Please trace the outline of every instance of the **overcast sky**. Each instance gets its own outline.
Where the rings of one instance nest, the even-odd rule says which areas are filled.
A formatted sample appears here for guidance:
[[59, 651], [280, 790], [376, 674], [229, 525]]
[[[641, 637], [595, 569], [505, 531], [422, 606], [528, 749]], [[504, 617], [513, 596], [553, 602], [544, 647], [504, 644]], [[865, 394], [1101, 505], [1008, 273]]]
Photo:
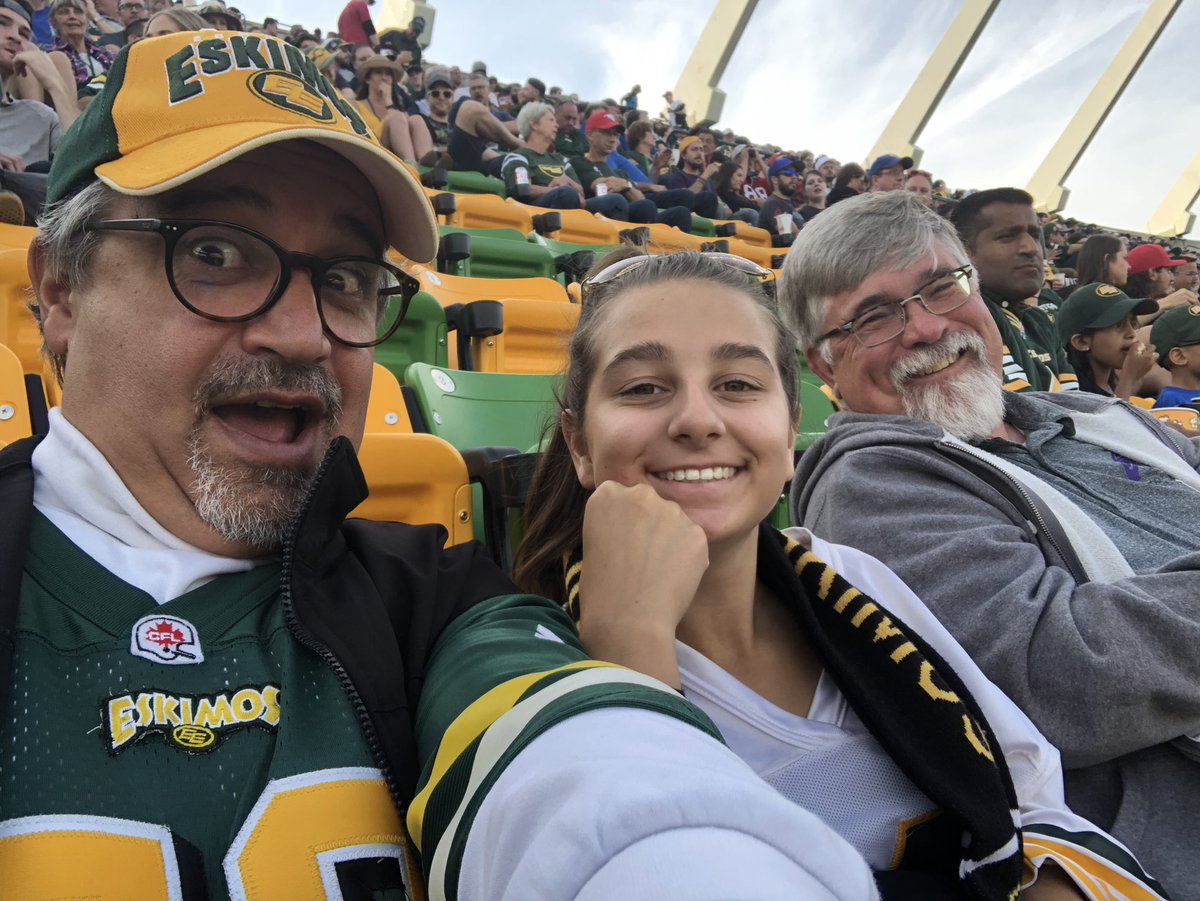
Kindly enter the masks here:
[[[838, 0], [760, 0], [720, 85], [728, 96], [720, 124], [759, 141], [862, 161], [961, 4], [959, 0]], [[1150, 0], [1003, 0], [918, 142], [925, 152], [922, 164], [953, 187], [1023, 186], [1146, 8]], [[445, 0], [437, 6], [428, 58], [467, 67], [480, 58], [505, 82], [535, 76], [586, 98], [618, 97], [639, 82], [643, 108], [659, 112], [662, 92], [673, 86], [714, 4], [714, 0], [529, 0], [501, 7], [487, 0]], [[1195, 43], [1200, 31], [1200, 0], [1184, 1], [1068, 180], [1068, 214], [1114, 227], [1140, 230], [1200, 147], [1200, 101], [1194, 87]], [[236, 4], [252, 19], [270, 16], [329, 29], [342, 8], [339, 0], [242, 0]]]

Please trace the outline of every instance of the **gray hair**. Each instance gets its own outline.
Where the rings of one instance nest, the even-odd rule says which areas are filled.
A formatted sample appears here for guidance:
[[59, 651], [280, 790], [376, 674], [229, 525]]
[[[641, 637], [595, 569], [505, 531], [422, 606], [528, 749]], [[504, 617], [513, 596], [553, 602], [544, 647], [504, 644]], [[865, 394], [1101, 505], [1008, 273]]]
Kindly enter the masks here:
[[521, 107], [517, 117], [518, 136], [524, 141], [528, 138], [535, 123], [540, 120], [543, 115], [554, 114], [554, 109], [548, 104], [538, 101], [528, 103]]
[[[105, 216], [111, 204], [120, 195], [97, 179], [79, 192], [47, 208], [40, 219], [38, 230], [34, 238], [44, 257], [47, 272], [67, 289], [86, 287], [91, 276], [91, 268], [99, 241], [98, 234], [86, 228], [89, 222]], [[66, 357], [52, 353], [43, 345], [43, 352], [50, 362], [53, 371], [61, 385]], [[35, 295], [29, 306], [41, 329], [42, 323], [34, 285]]]
[[[780, 286], [780, 306], [803, 351], [814, 347], [822, 333], [828, 305], [832, 297], [851, 292], [876, 272], [903, 270], [932, 255], [936, 244], [949, 251], [960, 265], [968, 263], [968, 256], [952, 224], [923, 205], [909, 192], [897, 191], [856, 196], [831, 206], [802, 229], [788, 253]], [[827, 346], [821, 353], [830, 361]]]

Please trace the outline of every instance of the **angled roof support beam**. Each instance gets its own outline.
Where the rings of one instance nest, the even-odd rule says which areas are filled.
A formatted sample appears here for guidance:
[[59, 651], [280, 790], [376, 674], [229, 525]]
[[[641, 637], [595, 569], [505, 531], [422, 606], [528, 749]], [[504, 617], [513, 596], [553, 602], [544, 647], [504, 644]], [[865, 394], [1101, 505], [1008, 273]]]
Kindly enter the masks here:
[[875, 143], [864, 163], [868, 164], [883, 153], [912, 157], [918, 165], [923, 152], [916, 142], [987, 24], [1000, 0], [964, 0], [962, 6]]
[[718, 0], [715, 7], [679, 77], [673, 92], [675, 99], [685, 103], [689, 122], [696, 123], [706, 120], [716, 121], [720, 119], [726, 95], [717, 87], [757, 4], [757, 0]]
[[1065, 182], [1180, 4], [1182, 0], [1151, 0], [1150, 5], [1081, 105], [1026, 186], [1038, 209], [1052, 212], [1064, 209], [1069, 195]]

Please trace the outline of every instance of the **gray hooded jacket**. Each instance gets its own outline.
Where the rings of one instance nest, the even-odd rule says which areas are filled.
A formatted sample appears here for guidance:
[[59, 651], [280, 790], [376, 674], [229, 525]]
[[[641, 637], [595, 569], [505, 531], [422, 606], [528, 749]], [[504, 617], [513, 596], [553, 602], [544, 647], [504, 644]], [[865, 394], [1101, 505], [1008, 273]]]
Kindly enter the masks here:
[[[1196, 522], [1196, 548], [1152, 572], [1134, 574], [1113, 543], [1069, 500], [1036, 479], [993, 464], [991, 456], [948, 436], [937, 425], [899, 416], [841, 413], [832, 417], [830, 430], [803, 455], [791, 488], [792, 518], [828, 540], [856, 547], [881, 559], [913, 589], [980, 665], [1062, 752], [1070, 806], [1122, 839], [1177, 898], [1200, 900], [1200, 762], [1193, 758], [1197, 744], [1176, 739], [1200, 733], [1200, 499], [1179, 514]], [[1165, 471], [1194, 488], [1200, 483], [1200, 441], [1188, 440], [1127, 405], [1088, 394], [1027, 394], [1027, 398], [1058, 407], [1077, 424], [1076, 438]]]

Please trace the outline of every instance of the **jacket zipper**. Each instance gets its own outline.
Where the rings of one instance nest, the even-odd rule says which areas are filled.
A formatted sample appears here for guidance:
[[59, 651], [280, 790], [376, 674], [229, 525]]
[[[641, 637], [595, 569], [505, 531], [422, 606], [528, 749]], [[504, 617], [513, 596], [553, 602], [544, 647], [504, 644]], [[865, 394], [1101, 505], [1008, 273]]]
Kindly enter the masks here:
[[1046, 538], [1077, 582], [1086, 582], [1090, 580], [1086, 573], [1079, 572], [1075, 554], [1066, 554], [1050, 529], [1041, 513], [1024, 487], [1007, 473], [994, 465], [991, 461], [971, 447], [939, 441], [938, 444], [944, 448], [965, 454], [984, 464], [1004, 479], [1007, 484], [1011, 486], [1024, 502], [1025, 510], [1033, 516], [1035, 530]]
[[300, 525], [305, 519], [317, 486], [322, 480], [331, 463], [333, 454], [330, 450], [319, 466], [297, 516], [285, 539], [282, 552], [280, 583], [281, 596], [286, 622], [292, 634], [300, 643], [318, 656], [331, 668], [343, 690], [350, 699], [373, 757], [382, 774], [397, 809], [403, 826], [407, 816], [407, 805], [401, 797], [392, 772], [381, 749], [377, 735], [365, 705], [342, 664], [330, 649], [322, 643], [306, 628], [300, 624], [295, 613], [292, 592], [292, 579], [296, 540]]

